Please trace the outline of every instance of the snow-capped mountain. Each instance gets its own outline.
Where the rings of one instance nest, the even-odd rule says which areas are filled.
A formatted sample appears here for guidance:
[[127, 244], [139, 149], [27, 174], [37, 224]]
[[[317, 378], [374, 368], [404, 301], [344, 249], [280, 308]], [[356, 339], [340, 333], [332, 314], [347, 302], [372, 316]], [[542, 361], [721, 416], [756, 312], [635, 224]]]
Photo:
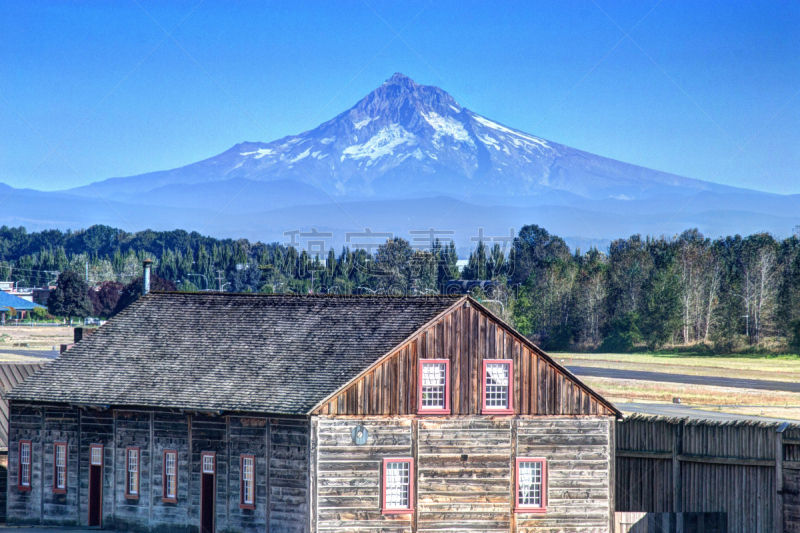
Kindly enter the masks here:
[[356, 105], [312, 130], [267, 143], [243, 142], [216, 156], [180, 168], [102, 181], [83, 188], [52, 192], [12, 189], [0, 184], [0, 196], [6, 200], [0, 213], [0, 224], [23, 225], [29, 229], [80, 228], [100, 223], [132, 230], [151, 228], [196, 230], [216, 236], [285, 242], [285, 231], [312, 227], [333, 233], [329, 246], [345, 245], [345, 232], [368, 228], [410, 238], [409, 231], [430, 228], [452, 230], [462, 253], [472, 247], [479, 228], [495, 235], [509, 235], [510, 229], [535, 222], [574, 244], [604, 246], [611, 239], [635, 234], [674, 234], [695, 226], [708, 236], [767, 231], [786, 236], [800, 220], [796, 207], [800, 196], [789, 197], [723, 186], [635, 166], [577, 150], [506, 126], [465, 108], [442, 89], [418, 84], [397, 73]]
[[573, 149], [500, 124], [463, 107], [448, 93], [436, 87], [419, 85], [399, 72], [347, 111], [309, 131], [268, 143], [244, 142], [215, 157], [177, 169], [106, 181], [70, 192], [94, 194], [96, 190], [115, 195], [136, 195], [165, 185], [201, 183], [237, 179], [265, 181], [291, 180], [315, 187], [334, 197], [400, 197], [423, 194], [463, 194], [471, 191], [474, 197], [491, 190], [492, 195], [534, 195], [553, 190], [565, 191], [587, 198], [641, 198], [666, 189], [728, 189], [723, 187], [626, 164]]

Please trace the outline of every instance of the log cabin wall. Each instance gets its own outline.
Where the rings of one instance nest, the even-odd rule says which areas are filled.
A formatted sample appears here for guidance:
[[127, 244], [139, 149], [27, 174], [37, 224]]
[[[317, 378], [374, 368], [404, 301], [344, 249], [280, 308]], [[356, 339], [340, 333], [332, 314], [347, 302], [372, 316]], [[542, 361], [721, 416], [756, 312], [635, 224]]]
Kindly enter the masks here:
[[[266, 530], [293, 533], [306, 532], [309, 528], [309, 453], [310, 431], [308, 418], [283, 418], [260, 415], [222, 416], [177, 413], [159, 410], [135, 409], [97, 411], [60, 405], [25, 405], [12, 402], [10, 407], [8, 521], [15, 525], [87, 526], [88, 522], [88, 501], [90, 444], [104, 445], [102, 493], [103, 526], [110, 529], [143, 531], [196, 532], [199, 528], [201, 452], [216, 453], [216, 489], [215, 522], [217, 531], [262, 532]], [[240, 508], [240, 458], [244, 453], [255, 457], [255, 510]], [[177, 450], [177, 503], [163, 501], [164, 450]], [[138, 499], [126, 498], [126, 447], [139, 447], [140, 487]], [[67, 442], [67, 490], [64, 495], [53, 491], [54, 442]], [[25, 439], [32, 443], [31, 491], [20, 491], [17, 487], [19, 464], [19, 441]]]
[[417, 413], [418, 359], [448, 359], [450, 363], [450, 403], [452, 415], [480, 414], [482, 401], [481, 392], [483, 359], [512, 359], [514, 368], [514, 410], [516, 415], [612, 415], [616, 414], [599, 397], [555, 365], [549, 358], [509, 328], [475, 305], [465, 300], [463, 304], [448, 313], [351, 383], [343, 390], [316, 409], [315, 414], [326, 415], [403, 415]]
[[[473, 416], [456, 418], [385, 417], [317, 418], [312, 476], [316, 481], [316, 521], [312, 530], [321, 533], [356, 531], [363, 533], [464, 531], [546, 533], [570, 531], [609, 532], [612, 511], [611, 493], [613, 468], [611, 435], [613, 420], [607, 417], [549, 417], [533, 418]], [[388, 457], [411, 457], [415, 463], [415, 513], [386, 515], [381, 513], [381, 461]], [[545, 457], [548, 462], [548, 508], [545, 514], [514, 512], [514, 465], [516, 457]], [[355, 445], [351, 432], [358, 424], [368, 429], [366, 444]]]

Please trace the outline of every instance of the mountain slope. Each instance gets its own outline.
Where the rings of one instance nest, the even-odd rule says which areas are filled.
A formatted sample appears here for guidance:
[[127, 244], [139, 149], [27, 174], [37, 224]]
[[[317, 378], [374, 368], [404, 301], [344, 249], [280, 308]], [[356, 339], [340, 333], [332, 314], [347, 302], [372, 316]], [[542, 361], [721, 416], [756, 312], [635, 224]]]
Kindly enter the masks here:
[[241, 143], [219, 155], [184, 167], [126, 178], [115, 178], [69, 192], [91, 196], [95, 191], [118, 198], [129, 198], [164, 185], [204, 183], [237, 179], [266, 181], [289, 180], [312, 186], [336, 197], [401, 197], [418, 194], [465, 194], [471, 191], [507, 195], [535, 195], [556, 189], [592, 199], [617, 198], [636, 199], [674, 190], [685, 194], [703, 190], [725, 191], [731, 188], [651, 170], [586, 153], [501, 125], [459, 105], [449, 94], [439, 88], [419, 85], [401, 74], [396, 75], [348, 110], [312, 130], [269, 143]]
[[398, 73], [351, 108], [312, 130], [268, 143], [245, 142], [211, 158], [179, 168], [98, 182], [86, 187], [54, 192], [12, 189], [0, 184], [0, 224], [23, 225], [30, 229], [79, 228], [101, 223], [132, 231], [147, 228], [196, 230], [220, 237], [236, 237], [285, 242], [284, 232], [314, 227], [334, 234], [328, 246], [346, 245], [345, 232], [369, 229], [410, 238], [409, 231], [430, 228], [452, 231], [462, 253], [475, 244], [469, 239], [484, 227], [486, 234], [509, 235], [509, 229], [536, 222], [573, 243], [605, 245], [611, 239], [638, 233], [655, 235], [674, 234], [695, 226], [710, 237], [768, 231], [784, 237], [800, 222], [800, 195], [784, 196], [728, 187], [651, 170], [580, 151], [505, 126], [465, 108], [440, 88], [419, 85]]

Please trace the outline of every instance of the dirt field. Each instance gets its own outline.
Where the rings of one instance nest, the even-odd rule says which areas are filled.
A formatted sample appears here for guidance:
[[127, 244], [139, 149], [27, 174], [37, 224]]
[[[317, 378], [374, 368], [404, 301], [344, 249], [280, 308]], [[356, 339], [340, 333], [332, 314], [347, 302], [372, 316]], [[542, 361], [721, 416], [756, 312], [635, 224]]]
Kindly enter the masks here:
[[[625, 402], [672, 403], [673, 398], [680, 397], [682, 404], [711, 411], [780, 418], [800, 419], [800, 394], [787, 392], [646, 381], [603, 378], [587, 376], [581, 379], [598, 392], [617, 404], [624, 411]], [[593, 367], [704, 376], [714, 376], [790, 382], [800, 382], [800, 358], [791, 356], [764, 357], [685, 356], [681, 355], [552, 353], [559, 362], [569, 366]]]
[[800, 358], [793, 356], [764, 356], [760, 357], [740, 356], [733, 357], [713, 356], [656, 355], [648, 354], [597, 354], [575, 353], [554, 353], [553, 357], [569, 366], [577, 366], [611, 368], [693, 375], [700, 375], [796, 382], [800, 382]]
[[73, 343], [73, 328], [67, 327], [47, 327], [39, 326], [35, 327], [15, 326], [0, 326], [0, 352], [7, 350], [46, 350], [51, 351], [55, 345], [56, 349], [61, 344]]

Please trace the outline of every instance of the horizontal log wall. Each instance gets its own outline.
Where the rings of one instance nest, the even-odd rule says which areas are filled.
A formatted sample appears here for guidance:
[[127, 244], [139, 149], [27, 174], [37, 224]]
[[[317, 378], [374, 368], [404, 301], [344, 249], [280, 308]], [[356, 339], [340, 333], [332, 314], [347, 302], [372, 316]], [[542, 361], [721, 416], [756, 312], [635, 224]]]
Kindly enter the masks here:
[[[574, 418], [550, 417], [539, 419], [496, 418], [422, 419], [407, 417], [383, 418], [360, 417], [347, 420], [321, 417], [317, 421], [316, 467], [311, 477], [317, 479], [316, 510], [316, 531], [329, 533], [349, 531], [370, 532], [416, 532], [467, 531], [545, 533], [560, 531], [608, 532], [611, 521], [610, 485], [611, 465], [610, 433], [612, 421], [606, 418]], [[546, 514], [514, 513], [514, 461], [519, 455], [548, 458], [549, 505]], [[381, 510], [381, 460], [386, 457], [411, 457], [415, 459], [415, 510], [414, 514], [382, 515]], [[353, 443], [351, 432], [358, 425], [365, 425], [370, 435], [362, 446]]]
[[610, 437], [612, 419], [569, 419], [563, 420], [537, 419], [520, 421], [517, 430], [517, 456], [548, 457], [548, 511], [544, 516], [528, 515], [517, 515], [517, 526], [520, 531], [542, 533], [556, 531], [591, 531], [596, 533], [609, 531], [611, 516], [611, 495], [610, 476], [612, 453]]
[[[382, 515], [381, 510], [381, 460], [386, 457], [413, 457], [411, 420], [388, 420], [374, 419], [355, 422], [326, 419], [322, 419], [318, 422], [316, 479], [317, 532], [354, 531], [407, 532], [412, 531], [413, 515]], [[367, 444], [358, 446], [352, 442], [351, 430], [360, 423], [368, 430], [369, 436]]]
[[[110, 529], [148, 531], [193, 532], [199, 529], [201, 452], [216, 452], [216, 493], [215, 518], [217, 531], [276, 531], [293, 533], [309, 531], [309, 422], [305, 419], [270, 418], [263, 416], [226, 416], [190, 415], [151, 410], [92, 411], [54, 405], [33, 407], [11, 403], [11, 447], [9, 471], [12, 482], [9, 488], [9, 523], [17, 524], [87, 525], [88, 520], [89, 458], [91, 444], [103, 444], [105, 456], [103, 475], [103, 526]], [[240, 454], [255, 455], [256, 510], [239, 508]], [[163, 459], [165, 450], [177, 450], [178, 503], [163, 501]], [[53, 492], [53, 446], [61, 440], [68, 443], [67, 494]], [[20, 439], [32, 440], [32, 491], [19, 491], [16, 486], [19, 464], [18, 452]], [[126, 447], [138, 447], [140, 451], [140, 487], [138, 499], [126, 498]]]
[[450, 404], [453, 415], [481, 414], [482, 363], [484, 359], [511, 359], [514, 363], [514, 412], [519, 415], [614, 415], [613, 411], [603, 404], [596, 395], [550, 361], [509, 328], [486, 313], [466, 302], [429, 326], [426, 330], [390, 355], [316, 410], [317, 415], [403, 415], [416, 413], [418, 404], [417, 391], [418, 363], [420, 359], [450, 359]]
[[[516, 422], [512, 419], [466, 419], [462, 420], [419, 420], [418, 467], [418, 533], [431, 533], [446, 528], [461, 531], [507, 532], [511, 530], [511, 517], [513, 486], [512, 476], [513, 458], [512, 445], [513, 441], [512, 426]], [[462, 454], [468, 457], [462, 460]]]
[[692, 421], [638, 416], [617, 423], [616, 440], [616, 510], [622, 512], [673, 512], [696, 513], [723, 512], [727, 514], [728, 532], [733, 533], [765, 533], [777, 531], [800, 532], [800, 497], [794, 494], [795, 487], [800, 488], [800, 462], [793, 462], [800, 454], [795, 446], [800, 444], [800, 427], [775, 424], [760, 424], [749, 422]]

